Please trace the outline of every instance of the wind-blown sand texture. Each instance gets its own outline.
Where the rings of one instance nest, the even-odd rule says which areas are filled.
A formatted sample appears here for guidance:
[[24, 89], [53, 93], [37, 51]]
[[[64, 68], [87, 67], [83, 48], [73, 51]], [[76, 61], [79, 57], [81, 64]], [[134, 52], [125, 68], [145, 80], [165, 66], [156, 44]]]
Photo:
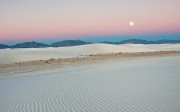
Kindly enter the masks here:
[[83, 65], [90, 63], [94, 63], [103, 61], [107, 60], [120, 59], [126, 59], [137, 58], [157, 56], [163, 56], [176, 55], [180, 55], [180, 51], [157, 51], [153, 52], [141, 52], [123, 53], [122, 52], [116, 53], [98, 54], [84, 55], [86, 56], [71, 58], [64, 58], [54, 59], [54, 58], [46, 60], [41, 60], [22, 62], [17, 62], [13, 64], [0, 64], [0, 76], [8, 75], [12, 75], [20, 73], [34, 71], [51, 68], [57, 67], [59, 68], [71, 66], [76, 66], [80, 64]]
[[176, 55], [178, 56], [150, 57], [141, 58], [119, 59], [109, 60], [97, 63], [90, 63], [83, 65], [69, 67], [63, 68], [50, 68], [46, 70], [33, 71], [29, 72], [16, 74], [16, 75], [0, 77], [0, 112], [70, 112], [179, 112], [180, 110], [180, 56]]
[[123, 53], [142, 52], [146, 52], [165, 51], [180, 51], [180, 44], [154, 44], [149, 45], [137, 44], [125, 44], [121, 45], [103, 44], [88, 44], [90, 45], [85, 45], [68, 47], [50, 48], [31, 48], [13, 49], [4, 49], [0, 50], [0, 64], [9, 64], [19, 62], [29, 61], [42, 60], [46, 60], [54, 58], [54, 59], [65, 58], [69, 58], [82, 57], [86, 55], [98, 54], [117, 53], [121, 52]]

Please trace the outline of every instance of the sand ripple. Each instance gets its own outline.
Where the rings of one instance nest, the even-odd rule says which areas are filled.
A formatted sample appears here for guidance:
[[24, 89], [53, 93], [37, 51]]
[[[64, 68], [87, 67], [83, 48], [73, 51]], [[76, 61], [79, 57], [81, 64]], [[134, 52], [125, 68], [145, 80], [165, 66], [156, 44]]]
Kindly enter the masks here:
[[58, 69], [42, 71], [31, 72], [27, 74], [20, 74], [17, 76], [0, 77], [0, 112], [176, 112], [180, 111], [180, 64], [176, 62], [180, 62], [180, 56], [169, 56], [169, 57], [137, 59], [125, 60], [117, 60], [85, 65], [76, 67], [72, 67], [64, 69]]

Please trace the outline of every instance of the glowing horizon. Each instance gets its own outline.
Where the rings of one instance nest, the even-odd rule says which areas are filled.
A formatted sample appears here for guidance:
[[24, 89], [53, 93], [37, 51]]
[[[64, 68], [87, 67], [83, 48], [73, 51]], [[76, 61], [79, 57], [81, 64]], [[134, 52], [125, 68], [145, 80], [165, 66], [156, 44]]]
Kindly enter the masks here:
[[[105, 1], [101, 0], [97, 1], [97, 0], [86, 1], [79, 0], [75, 1], [71, 0], [52, 1], [48, 0], [40, 1], [16, 0], [18, 1], [0, 1], [0, 41], [28, 40], [29, 39], [33, 40], [54, 39], [54, 38], [63, 39], [67, 37], [71, 37], [75, 39], [79, 36], [85, 38], [91, 35], [132, 35], [145, 34], [168, 33], [180, 33], [180, 0], [153, 0], [149, 1], [147, 0], [141, 1], [135, 0], [129, 1], [107, 0]], [[132, 21], [136, 24], [132, 27], [128, 26], [130, 21]]]

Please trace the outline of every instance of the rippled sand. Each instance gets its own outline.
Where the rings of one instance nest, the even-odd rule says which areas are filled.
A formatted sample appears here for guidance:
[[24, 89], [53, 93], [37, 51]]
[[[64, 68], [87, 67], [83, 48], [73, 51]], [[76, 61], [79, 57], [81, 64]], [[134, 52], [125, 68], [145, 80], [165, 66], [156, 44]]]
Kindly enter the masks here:
[[16, 75], [0, 77], [0, 112], [22, 112], [20, 111], [29, 112], [179, 112], [180, 110], [180, 56], [164, 56], [160, 57], [153, 57], [125, 59], [119, 59], [109, 60], [97, 63], [90, 63], [83, 65], [69, 67], [63, 68], [50, 68], [46, 70], [33, 71], [29, 72], [16, 74]]

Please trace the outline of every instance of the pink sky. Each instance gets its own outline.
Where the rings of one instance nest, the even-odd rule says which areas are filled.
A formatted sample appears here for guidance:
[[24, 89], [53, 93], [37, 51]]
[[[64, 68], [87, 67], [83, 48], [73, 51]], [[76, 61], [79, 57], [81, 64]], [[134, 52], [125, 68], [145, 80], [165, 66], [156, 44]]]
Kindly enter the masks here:
[[[115, 35], [153, 33], [163, 32], [172, 33], [180, 33], [180, 0], [142, 0], [133, 0], [129, 1], [123, 0], [90, 0], [59, 0], [61, 1], [50, 0], [38, 1], [24, 0], [10, 1], [0, 1], [0, 41], [17, 40], [25, 40], [29, 38], [36, 39], [50, 38], [57, 37], [61, 38], [70, 36], [87, 35]], [[129, 26], [129, 21], [133, 20], [135, 24], [133, 28]]]

